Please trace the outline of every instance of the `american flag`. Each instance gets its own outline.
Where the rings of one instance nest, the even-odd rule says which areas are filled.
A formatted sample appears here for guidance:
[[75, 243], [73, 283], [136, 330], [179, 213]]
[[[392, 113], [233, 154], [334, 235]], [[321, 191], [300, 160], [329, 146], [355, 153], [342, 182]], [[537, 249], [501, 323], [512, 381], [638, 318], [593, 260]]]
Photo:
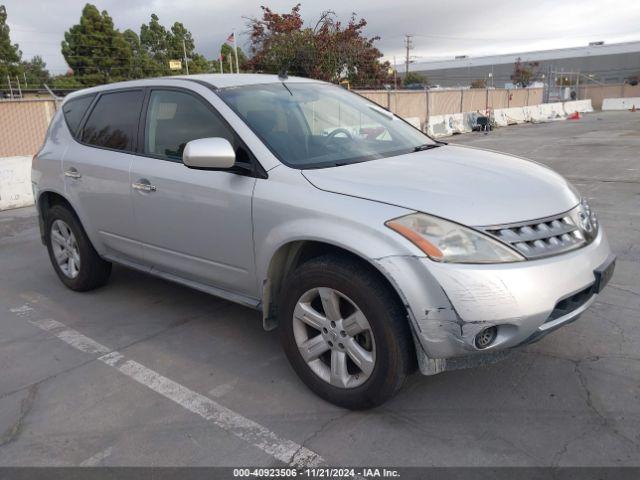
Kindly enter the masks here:
[[234, 33], [233, 33], [229, 35], [226, 40], [225, 43], [230, 46], [233, 45], [233, 44], [235, 40]]

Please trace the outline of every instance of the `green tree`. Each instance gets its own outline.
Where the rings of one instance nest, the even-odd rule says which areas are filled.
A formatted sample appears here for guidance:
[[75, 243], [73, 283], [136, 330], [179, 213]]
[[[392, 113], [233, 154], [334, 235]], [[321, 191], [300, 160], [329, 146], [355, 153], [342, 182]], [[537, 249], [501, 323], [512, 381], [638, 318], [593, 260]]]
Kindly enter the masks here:
[[170, 59], [168, 55], [169, 32], [159, 22], [159, 17], [152, 13], [150, 23], [141, 25], [140, 36], [141, 47], [149, 58], [149, 62], [145, 74], [151, 76], [157, 76], [169, 73], [168, 63]]
[[58, 75], [51, 78], [51, 84], [50, 86], [56, 89], [70, 89], [70, 90], [82, 88], [85, 86], [75, 77], [73, 72], [70, 71], [66, 74], [62, 75]]
[[130, 29], [128, 29], [123, 32], [123, 36], [131, 48], [132, 54], [132, 61], [128, 73], [128, 78], [132, 79], [145, 78], [145, 77], [161, 75], [163, 71], [159, 69], [158, 65], [156, 63], [150, 56], [148, 52], [143, 46], [140, 38], [137, 33]]
[[[234, 48], [228, 44], [224, 43], [221, 48], [220, 53], [223, 59], [223, 71], [229, 73], [229, 58], [231, 58], [233, 63], [233, 70], [235, 73], [236, 68]], [[237, 49], [238, 61], [241, 72], [249, 69], [249, 60], [243, 50], [239, 46]], [[220, 64], [219, 58], [211, 62], [211, 71], [218, 72], [220, 71]]]
[[46, 68], [46, 64], [41, 56], [36, 55], [30, 60], [22, 63], [23, 74], [23, 78], [26, 78], [26, 81], [29, 88], [40, 88], [50, 80], [50, 76], [49, 72]]
[[7, 75], [15, 76], [21, 72], [20, 64], [22, 56], [22, 53], [19, 48], [18, 44], [12, 44], [10, 36], [10, 29], [6, 22], [7, 20], [7, 12], [4, 5], [0, 5], [0, 82], [2, 83], [6, 82]]
[[276, 73], [286, 70], [290, 74], [316, 78], [336, 82], [347, 80], [351, 85], [368, 86], [376, 86], [389, 81], [389, 63], [380, 61], [382, 54], [374, 45], [378, 37], [367, 38], [363, 32], [367, 22], [363, 19], [358, 19], [354, 13], [345, 24], [337, 19], [335, 14], [329, 11], [323, 12], [314, 27], [305, 27], [300, 12], [300, 4], [296, 4], [288, 13], [280, 14], [262, 6], [262, 18], [250, 18], [248, 24], [250, 33], [252, 59], [247, 64], [253, 71]]
[[428, 80], [426, 76], [422, 74], [415, 72], [410, 72], [404, 76], [403, 83], [405, 86], [412, 85], [423, 85], [423, 86], [428, 84]]
[[142, 48], [150, 60], [145, 73], [149, 76], [166, 75], [181, 73], [169, 69], [169, 60], [180, 60], [184, 63], [182, 73], [186, 73], [186, 68], [184, 64], [185, 56], [189, 63], [189, 73], [205, 73], [211, 71], [212, 66], [204, 56], [195, 51], [195, 43], [191, 32], [180, 22], [175, 22], [168, 31], [160, 22], [157, 14], [152, 14], [149, 23], [141, 25], [140, 42]]
[[132, 47], [122, 33], [114, 27], [113, 20], [105, 10], [101, 12], [93, 5], [87, 3], [83, 9], [79, 23], [71, 27], [65, 34], [65, 39], [62, 43], [62, 53], [69, 66], [73, 69], [75, 77], [85, 86], [117, 81], [129, 78], [133, 62]]
[[[167, 40], [169, 56], [175, 59], [183, 59], [185, 52], [188, 59], [192, 59], [195, 48], [195, 44], [191, 33], [185, 28], [183, 24], [179, 22], [175, 22], [168, 33]], [[183, 44], [184, 46], [184, 52], [183, 49]]]
[[522, 62], [521, 58], [517, 58], [517, 59], [514, 65], [514, 70], [511, 77], [513, 84], [523, 88], [527, 87], [535, 78], [540, 65], [539, 62]]
[[487, 88], [486, 80], [484, 79], [476, 79], [472, 81], [470, 87], [473, 88], [483, 89]]
[[170, 54], [176, 59], [183, 59], [186, 51], [186, 57], [189, 63], [189, 74], [200, 73], [206, 73], [210, 71], [211, 67], [209, 63], [204, 56], [195, 52], [195, 44], [191, 32], [185, 28], [183, 24], [179, 22], [175, 22], [171, 29], [168, 39], [168, 45]]

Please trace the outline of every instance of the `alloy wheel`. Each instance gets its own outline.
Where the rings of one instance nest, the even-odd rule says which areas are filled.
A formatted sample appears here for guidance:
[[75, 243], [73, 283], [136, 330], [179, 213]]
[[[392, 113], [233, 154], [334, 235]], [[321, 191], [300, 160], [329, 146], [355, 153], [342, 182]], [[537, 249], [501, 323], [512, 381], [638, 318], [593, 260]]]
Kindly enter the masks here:
[[50, 235], [52, 248], [56, 263], [64, 275], [72, 279], [77, 277], [79, 273], [81, 264], [79, 250], [76, 239], [70, 227], [63, 220], [57, 219], [52, 223]]
[[342, 293], [331, 288], [319, 287], [305, 292], [297, 302], [293, 315], [293, 331], [296, 343], [302, 357], [314, 374], [335, 387], [349, 389], [362, 385], [371, 375], [375, 367], [376, 357], [375, 343], [371, 327], [364, 314], [352, 300]]

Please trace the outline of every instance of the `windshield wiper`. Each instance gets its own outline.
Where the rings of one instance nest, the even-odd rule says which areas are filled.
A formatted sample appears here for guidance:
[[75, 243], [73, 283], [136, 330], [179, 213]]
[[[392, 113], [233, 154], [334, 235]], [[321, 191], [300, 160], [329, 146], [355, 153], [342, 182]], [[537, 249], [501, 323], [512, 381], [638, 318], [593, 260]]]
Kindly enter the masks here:
[[432, 144], [431, 143], [419, 145], [415, 147], [414, 147], [413, 151], [416, 152], [423, 151], [439, 147], [446, 144], [444, 142], [441, 142]]

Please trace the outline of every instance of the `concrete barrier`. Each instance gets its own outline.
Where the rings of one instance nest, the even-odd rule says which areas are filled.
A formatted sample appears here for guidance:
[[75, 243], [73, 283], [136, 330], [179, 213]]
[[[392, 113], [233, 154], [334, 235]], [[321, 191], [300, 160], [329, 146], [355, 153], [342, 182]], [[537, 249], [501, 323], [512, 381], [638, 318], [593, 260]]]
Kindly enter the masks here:
[[554, 103], [540, 104], [540, 112], [543, 119], [542, 121], [551, 121], [562, 120], [566, 118], [564, 107], [562, 102], [558, 102]]
[[594, 111], [590, 99], [580, 100], [570, 101], [564, 102], [563, 107], [565, 114], [569, 115], [573, 114], [577, 112], [582, 113], [588, 113]]
[[31, 156], [20, 156], [18, 157], [8, 157], [0, 158], [0, 211], [15, 208], [32, 205], [34, 202], [31, 185]]
[[495, 125], [500, 127], [509, 125], [508, 116], [505, 109], [494, 109], [491, 113], [491, 117], [492, 121]]
[[509, 125], [510, 124], [521, 124], [526, 122], [526, 114], [523, 107], [513, 107], [505, 109]]
[[464, 115], [461, 113], [456, 113], [454, 114], [449, 114], [443, 115], [444, 119], [448, 124], [449, 128], [453, 134], [470, 132], [471, 130], [466, 128], [464, 122]]
[[537, 123], [547, 121], [546, 117], [543, 113], [539, 105], [529, 106], [523, 107], [526, 122]]
[[[565, 102], [559, 102], [520, 107], [493, 109], [490, 114], [493, 125], [500, 127], [528, 122], [537, 123], [564, 120], [570, 115], [576, 112], [584, 113], [594, 111], [590, 99]], [[472, 131], [476, 124], [476, 118], [482, 114], [475, 112], [466, 112], [453, 114], [435, 115], [428, 117], [425, 126], [425, 130], [430, 136], [437, 137], [447, 136], [457, 133], [464, 133]], [[635, 106], [640, 109], [640, 100]], [[610, 99], [613, 100], [634, 100], [630, 99]]]
[[453, 132], [448, 123], [445, 119], [443, 115], [433, 115], [428, 117], [427, 122], [426, 130], [427, 134], [435, 138], [452, 135]]
[[603, 99], [602, 108], [603, 111], [608, 110], [631, 110], [635, 105], [636, 109], [640, 109], [640, 97], [629, 97], [627, 98], [607, 98]]

